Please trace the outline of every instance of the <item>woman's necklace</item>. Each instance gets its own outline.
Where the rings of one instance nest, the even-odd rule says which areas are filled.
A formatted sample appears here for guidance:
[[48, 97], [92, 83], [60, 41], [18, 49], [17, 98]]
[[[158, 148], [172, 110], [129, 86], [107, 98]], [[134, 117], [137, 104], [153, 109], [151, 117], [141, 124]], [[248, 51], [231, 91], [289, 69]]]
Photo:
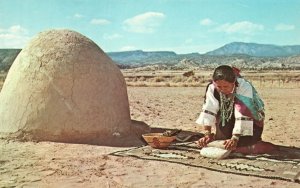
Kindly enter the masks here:
[[219, 91], [220, 97], [220, 107], [221, 115], [222, 127], [226, 126], [225, 125], [225, 122], [229, 122], [229, 120], [231, 119], [234, 109], [233, 111], [234, 104], [234, 100], [235, 96], [234, 93], [229, 95], [228, 97], [224, 94], [220, 92]]

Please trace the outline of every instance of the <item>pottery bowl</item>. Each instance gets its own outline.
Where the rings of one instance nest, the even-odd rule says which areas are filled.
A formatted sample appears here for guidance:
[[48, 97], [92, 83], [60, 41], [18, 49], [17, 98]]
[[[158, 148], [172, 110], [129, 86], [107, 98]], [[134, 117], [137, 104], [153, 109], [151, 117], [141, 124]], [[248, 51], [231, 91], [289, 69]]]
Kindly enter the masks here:
[[143, 134], [142, 136], [144, 139], [148, 144], [149, 145], [154, 148], [165, 148], [169, 146], [176, 138], [176, 136], [164, 136], [163, 133], [149, 133], [147, 134]]

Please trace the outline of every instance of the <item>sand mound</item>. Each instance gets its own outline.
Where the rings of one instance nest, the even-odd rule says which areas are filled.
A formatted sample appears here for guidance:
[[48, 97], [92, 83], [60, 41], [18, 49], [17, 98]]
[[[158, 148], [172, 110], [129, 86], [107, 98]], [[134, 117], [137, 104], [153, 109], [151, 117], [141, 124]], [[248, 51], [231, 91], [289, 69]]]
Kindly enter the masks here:
[[129, 106], [125, 81], [123, 76], [119, 69], [113, 62], [94, 42], [82, 35], [76, 32], [68, 30], [51, 30], [39, 33], [20, 53], [14, 62], [8, 74], [0, 95], [0, 131], [3, 135], [19, 138], [25, 140], [50, 141], [81, 143], [90, 143], [110, 145], [124, 145], [130, 142], [136, 141], [137, 136], [133, 135], [135, 130], [130, 117]]

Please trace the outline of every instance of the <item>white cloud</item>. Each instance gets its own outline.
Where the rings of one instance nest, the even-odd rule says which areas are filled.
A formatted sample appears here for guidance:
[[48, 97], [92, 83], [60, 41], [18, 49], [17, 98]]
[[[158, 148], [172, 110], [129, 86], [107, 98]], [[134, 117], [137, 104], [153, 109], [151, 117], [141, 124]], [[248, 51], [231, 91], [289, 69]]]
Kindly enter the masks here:
[[92, 24], [97, 25], [106, 25], [111, 23], [111, 22], [105, 19], [93, 19], [89, 22]]
[[275, 30], [280, 31], [287, 31], [294, 30], [295, 29], [295, 25], [284, 24], [280, 23], [282, 24], [279, 24], [275, 26]]
[[238, 22], [231, 24], [232, 23], [227, 23], [222, 25], [216, 29], [216, 31], [223, 32], [230, 34], [236, 33], [241, 34], [253, 35], [254, 34], [257, 32], [264, 30], [264, 26], [260, 24], [256, 24], [248, 21], [240, 21], [242, 22]]
[[76, 15], [75, 13], [73, 17], [76, 18], [83, 18], [84, 16], [78, 13], [76, 13]]
[[146, 12], [146, 13], [138, 15], [134, 17], [128, 19], [123, 22], [124, 26], [125, 26], [125, 30], [136, 33], [151, 33], [155, 32], [156, 28], [160, 26], [165, 17], [166, 16], [162, 13], [156, 12]]
[[208, 26], [213, 24], [213, 21], [211, 19], [207, 18], [204, 18], [206, 19], [202, 19], [200, 22], [200, 25]]
[[28, 31], [24, 28], [19, 25], [14, 25], [8, 28], [0, 28], [0, 48], [23, 48], [30, 38], [27, 35]]
[[120, 51], [129, 51], [136, 50], [138, 49], [134, 46], [125, 46], [121, 48]]
[[26, 34], [27, 32], [27, 30], [19, 25], [13, 25], [15, 26], [11, 26], [10, 29], [9, 27], [7, 31], [10, 33], [18, 34], [22, 34], [22, 33]]
[[103, 37], [105, 40], [113, 40], [122, 38], [123, 36], [117, 33], [113, 33], [115, 34], [104, 34]]

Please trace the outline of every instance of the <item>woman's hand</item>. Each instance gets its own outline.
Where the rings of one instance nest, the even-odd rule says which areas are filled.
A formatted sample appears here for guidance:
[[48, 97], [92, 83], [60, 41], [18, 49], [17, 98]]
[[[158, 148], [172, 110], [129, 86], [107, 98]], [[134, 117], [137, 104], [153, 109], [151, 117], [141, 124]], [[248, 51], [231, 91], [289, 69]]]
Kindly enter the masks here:
[[198, 145], [198, 147], [202, 148], [208, 146], [206, 145], [214, 140], [214, 134], [209, 134], [211, 135], [206, 135], [198, 140], [197, 142], [196, 140], [196, 144]]
[[237, 146], [238, 140], [234, 139], [228, 139], [224, 141], [225, 149], [230, 150], [235, 150]]

